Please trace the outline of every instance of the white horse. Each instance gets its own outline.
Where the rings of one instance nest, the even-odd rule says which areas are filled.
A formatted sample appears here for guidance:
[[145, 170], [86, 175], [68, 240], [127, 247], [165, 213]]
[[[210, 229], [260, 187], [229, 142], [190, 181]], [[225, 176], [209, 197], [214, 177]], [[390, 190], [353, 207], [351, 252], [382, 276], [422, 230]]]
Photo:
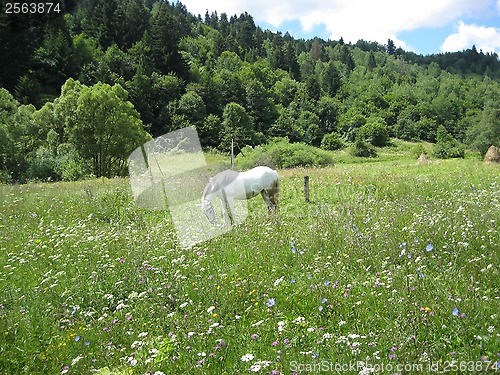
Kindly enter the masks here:
[[[222, 201], [222, 214], [225, 222], [227, 225], [229, 218], [233, 224], [235, 220], [234, 199], [242, 200], [249, 199], [259, 194], [261, 194], [270, 212], [277, 213], [279, 186], [279, 177], [276, 171], [268, 167], [263, 166], [259, 166], [244, 172], [238, 172], [231, 170], [226, 170], [211, 178], [205, 188], [201, 200], [201, 206], [208, 219], [212, 224], [216, 224], [216, 217], [214, 209], [212, 205], [212, 200], [217, 197]], [[229, 216], [227, 208], [229, 206]]]

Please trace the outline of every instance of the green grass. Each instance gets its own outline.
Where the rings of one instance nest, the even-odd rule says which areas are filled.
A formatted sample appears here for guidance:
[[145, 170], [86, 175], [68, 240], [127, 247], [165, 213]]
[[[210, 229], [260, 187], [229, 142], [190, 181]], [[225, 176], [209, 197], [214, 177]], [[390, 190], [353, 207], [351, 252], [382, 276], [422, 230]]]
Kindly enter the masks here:
[[[370, 368], [379, 373], [406, 373], [438, 370], [482, 370], [499, 360], [500, 343], [498, 321], [498, 257], [500, 206], [500, 170], [472, 159], [446, 161], [419, 167], [413, 161], [393, 159], [376, 163], [280, 171], [282, 185], [279, 225], [268, 217], [261, 197], [250, 200], [247, 220], [224, 235], [186, 250], [179, 249], [168, 212], [136, 209], [127, 179], [119, 179], [0, 187], [0, 374], [89, 374], [97, 371], [102, 374], [191, 373], [209, 374], [270, 373], [309, 373], [355, 366], [354, 374]], [[303, 175], [310, 175], [311, 203], [303, 202]]]

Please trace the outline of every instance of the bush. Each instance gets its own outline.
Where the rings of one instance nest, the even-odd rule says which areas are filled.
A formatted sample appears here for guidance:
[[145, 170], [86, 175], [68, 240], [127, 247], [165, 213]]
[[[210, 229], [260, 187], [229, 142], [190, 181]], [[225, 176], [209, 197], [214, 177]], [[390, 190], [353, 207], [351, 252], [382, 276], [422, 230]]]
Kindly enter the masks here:
[[362, 138], [358, 137], [357, 138], [354, 145], [355, 146], [351, 149], [351, 153], [353, 156], [362, 157], [376, 157], [378, 156], [374, 148], [363, 140]]
[[387, 125], [379, 120], [375, 120], [367, 123], [361, 127], [358, 131], [358, 135], [364, 140], [370, 143], [375, 146], [379, 147], [383, 147], [387, 145], [389, 140], [389, 135]]
[[438, 129], [436, 136], [437, 141], [435, 145], [433, 150], [434, 156], [441, 159], [458, 158], [464, 158], [465, 150], [464, 146], [459, 142], [450, 134], [446, 130], [442, 124]]
[[344, 143], [337, 133], [333, 132], [332, 133], [326, 134], [324, 136], [321, 142], [321, 147], [322, 149], [332, 151], [341, 149], [345, 147]]
[[91, 172], [90, 171], [89, 168], [85, 166], [85, 162], [79, 157], [78, 153], [73, 145], [66, 143], [61, 143], [57, 149], [57, 156], [56, 160], [55, 171], [60, 175], [62, 180], [67, 181], [75, 181], [80, 179], [84, 177]]
[[253, 148], [248, 146], [243, 149], [241, 153], [237, 155], [235, 161], [238, 166], [245, 169], [260, 165], [266, 165], [273, 168], [290, 168], [298, 166], [319, 166], [333, 164], [332, 156], [328, 152], [312, 146], [301, 143], [290, 143], [287, 138], [280, 138], [268, 144], [257, 146]]
[[50, 180], [54, 181], [59, 179], [58, 175], [55, 171], [56, 160], [51, 150], [44, 146], [40, 146], [36, 151], [33, 157], [29, 159], [28, 175], [30, 179], [42, 181], [43, 180]]

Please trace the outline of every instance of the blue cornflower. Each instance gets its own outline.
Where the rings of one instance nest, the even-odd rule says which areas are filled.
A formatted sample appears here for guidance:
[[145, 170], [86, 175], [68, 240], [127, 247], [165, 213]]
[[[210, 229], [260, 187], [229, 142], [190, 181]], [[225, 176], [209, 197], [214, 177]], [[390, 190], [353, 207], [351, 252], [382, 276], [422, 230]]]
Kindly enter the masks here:
[[324, 283], [325, 286], [328, 286], [330, 282], [328, 281], [330, 280], [325, 280]]
[[274, 298], [270, 298], [267, 302], [266, 305], [269, 307], [271, 307], [275, 305], [275, 300]]
[[327, 298], [323, 298], [322, 301], [323, 304], [327, 302]]
[[290, 281], [292, 284], [296, 282], [296, 281], [293, 277]]
[[428, 244], [426, 248], [426, 251], [429, 252], [433, 250], [434, 248], [435, 247], [431, 244]]
[[318, 309], [320, 310], [318, 311], [323, 311], [323, 307], [321, 304]]
[[456, 316], [460, 314], [458, 313], [460, 313], [458, 308], [456, 307], [453, 309], [453, 313], [452, 311], [453, 316]]
[[80, 340], [80, 336], [78, 336], [80, 335], [76, 336], [74, 340], [77, 342]]

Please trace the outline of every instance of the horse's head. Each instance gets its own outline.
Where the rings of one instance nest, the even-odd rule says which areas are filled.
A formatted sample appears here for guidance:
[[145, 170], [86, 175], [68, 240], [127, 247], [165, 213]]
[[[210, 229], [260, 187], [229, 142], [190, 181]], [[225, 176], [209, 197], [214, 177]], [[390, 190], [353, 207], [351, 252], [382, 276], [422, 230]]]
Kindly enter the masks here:
[[216, 222], [216, 217], [214, 209], [210, 201], [206, 199], [202, 198], [202, 202], [200, 206], [201, 206], [202, 210], [205, 214], [210, 222], [210, 223], [214, 225]]

